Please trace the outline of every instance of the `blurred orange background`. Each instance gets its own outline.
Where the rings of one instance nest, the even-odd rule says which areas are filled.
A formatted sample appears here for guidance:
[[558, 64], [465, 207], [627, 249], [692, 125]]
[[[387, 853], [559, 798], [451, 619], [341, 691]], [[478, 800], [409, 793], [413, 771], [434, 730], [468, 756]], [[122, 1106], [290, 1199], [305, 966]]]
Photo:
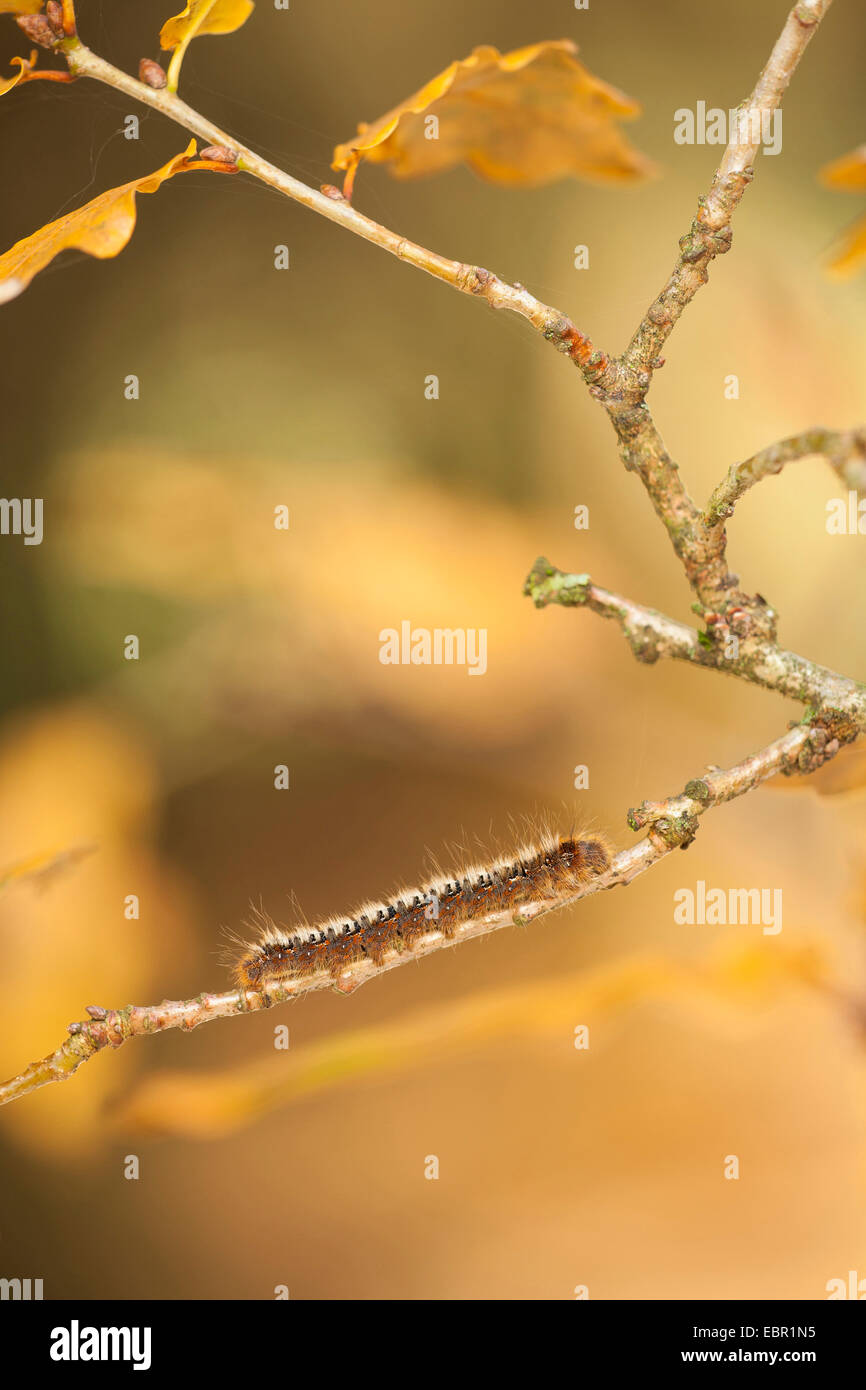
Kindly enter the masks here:
[[[251, 181], [193, 172], [140, 202], [136, 235], [116, 261], [64, 256], [4, 310], [2, 495], [44, 497], [43, 545], [0, 538], [3, 710], [0, 732], [0, 874], [33, 856], [88, 849], [49, 878], [11, 878], [0, 892], [0, 1072], [7, 1076], [56, 1047], [85, 1004], [152, 1003], [224, 987], [223, 938], [257, 903], [285, 918], [292, 893], [312, 921], [416, 880], [450, 841], [507, 842], [513, 817], [587, 822], [627, 845], [626, 808], [679, 790], [708, 763], [728, 765], [780, 734], [800, 710], [772, 695], [683, 666], [635, 664], [615, 626], [577, 612], [533, 610], [520, 589], [537, 553], [686, 621], [690, 595], [639, 483], [621, 469], [609, 424], [571, 367], [516, 318], [492, 313]], [[322, 992], [273, 1012], [134, 1043], [0, 1113], [0, 1276], [43, 1278], [46, 1297], [270, 1298], [278, 1284], [298, 1298], [571, 1298], [579, 1285], [593, 1298], [826, 1297], [826, 1281], [866, 1270], [864, 1075], [864, 797], [768, 788], [707, 816], [695, 844], [628, 888], [389, 973], [349, 999]], [[522, 281], [610, 351], [620, 350], [667, 274], [721, 151], [673, 143], [674, 111], [701, 101], [728, 109], [747, 95], [785, 18], [786, 4], [732, 0], [721, 10], [617, 0], [578, 11], [561, 0], [439, 0], [435, 7], [325, 0], [278, 12], [263, 0], [241, 32], [192, 44], [181, 81], [185, 100], [310, 184], [331, 182], [331, 149], [480, 42], [509, 47], [571, 36], [588, 68], [644, 103], [628, 137], [663, 168], [657, 181], [620, 189], [568, 182], [524, 193], [484, 183], [466, 170], [407, 184], [362, 166], [353, 201], [365, 213], [433, 249]], [[694, 496], [703, 501], [731, 463], [808, 426], [850, 427], [864, 419], [866, 277], [841, 286], [822, 274], [827, 252], [859, 204], [817, 184], [818, 168], [863, 142], [862, 59], [866, 14], [839, 0], [808, 50], [785, 103], [783, 152], [763, 158], [735, 222], [734, 245], [674, 332], [650, 404]], [[826, 535], [825, 503], [842, 492], [830, 470], [811, 460], [750, 492], [729, 528], [731, 564], [780, 610], [783, 643], [856, 678], [865, 670], [861, 538]], [[86, 81], [67, 88], [34, 82], [0, 101], [1, 248], [104, 189], [150, 171], [185, 147], [185, 133], [143, 110], [138, 142], [121, 136], [128, 99]], [[378, 633], [407, 617], [415, 626], [488, 629], [488, 671], [381, 666]], [[702, 878], [710, 885], [783, 889], [785, 928], [675, 926], [672, 894]], [[79, 2], [79, 26], [87, 44], [129, 71], [151, 56], [169, 7]], [[26, 51], [10, 19], [2, 20], [0, 59]], [[141, 660], [122, 659], [128, 633], [140, 636]], [[290, 247], [291, 270], [274, 270], [275, 245]], [[290, 531], [274, 531], [276, 505], [290, 507]], [[285, 763], [292, 786], [277, 793], [272, 770]], [[590, 530], [573, 529], [576, 505], [589, 506]], [[141, 381], [139, 401], [123, 399], [128, 373]], [[277, 1025], [289, 1026], [290, 1051], [274, 1050]], [[573, 268], [577, 244], [590, 247], [590, 269]], [[123, 916], [127, 894], [141, 898], [139, 920]], [[574, 790], [576, 764], [590, 770], [589, 789]], [[424, 399], [427, 375], [439, 376], [440, 399]]]

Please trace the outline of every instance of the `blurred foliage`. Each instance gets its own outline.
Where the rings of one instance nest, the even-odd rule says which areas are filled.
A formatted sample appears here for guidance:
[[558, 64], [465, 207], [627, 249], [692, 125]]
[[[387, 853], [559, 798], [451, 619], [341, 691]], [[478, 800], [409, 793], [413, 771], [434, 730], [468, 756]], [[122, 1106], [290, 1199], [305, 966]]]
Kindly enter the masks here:
[[[821, 177], [825, 187], [847, 191], [862, 192], [866, 189], [866, 143], [848, 154], [834, 161], [821, 170]], [[829, 265], [830, 273], [839, 278], [848, 278], [861, 270], [866, 260], [866, 216], [858, 219], [848, 230], [834, 253]]]
[[[190, 955], [190, 897], [154, 846], [154, 775], [143, 742], [94, 706], [70, 705], [36, 712], [7, 726], [0, 748], [0, 861], [4, 891], [0, 897], [0, 1008], [4, 1022], [0, 1042], [0, 1071], [12, 1076], [24, 1059], [57, 1045], [85, 1002], [128, 999], [162, 988], [168, 961], [176, 971]], [[52, 1161], [82, 1160], [100, 1139], [100, 1117], [106, 1094], [119, 1083], [131, 1059], [119, 1053], [108, 1068], [85, 1068], [78, 1085], [53, 1087], [32, 1097], [33, 1104], [9, 1107], [2, 1121], [20, 1144]], [[128, 894], [139, 896], [141, 916], [128, 920], [123, 909]], [[89, 854], [54, 847], [87, 843]], [[58, 859], [65, 860], [65, 873], [58, 874]]]
[[712, 1027], [725, 1037], [746, 1026], [755, 1028], [759, 1010], [790, 990], [805, 986], [826, 989], [832, 978], [824, 947], [818, 942], [784, 947], [772, 954], [755, 947], [724, 948], [709, 961], [685, 965], [671, 959], [634, 956], [623, 962], [549, 981], [535, 987], [522, 986], [490, 994], [473, 994], [381, 1027], [340, 1034], [291, 1054], [204, 1076], [187, 1072], [156, 1073], [124, 1099], [112, 1118], [123, 1129], [146, 1130], [208, 1139], [226, 1134], [274, 1108], [338, 1086], [433, 1066], [477, 1048], [491, 1048], [497, 1041], [542, 1039], [550, 1043], [571, 1041], [576, 1017], [592, 1033], [612, 1012], [646, 999], [658, 999], [681, 1010], [686, 1026], [697, 1029]]
[[[537, 553], [688, 620], [688, 595], [639, 486], [620, 468], [608, 424], [569, 366], [523, 326], [469, 302], [265, 190], [195, 172], [140, 206], [141, 227], [121, 258], [97, 265], [68, 252], [5, 309], [3, 494], [45, 497], [45, 543], [1, 540], [4, 740], [0, 749], [0, 995], [4, 1073], [55, 1046], [86, 1003], [124, 1005], [220, 987], [219, 934], [260, 898], [275, 911], [292, 890], [312, 918], [386, 891], [459, 833], [483, 839], [523, 812], [590, 821], [625, 843], [624, 808], [760, 746], [798, 714], [769, 695], [678, 666], [638, 667], [614, 626], [567, 612], [536, 613], [519, 592]], [[853, 779], [846, 797], [762, 791], [708, 817], [694, 845], [627, 890], [393, 972], [347, 1001], [327, 993], [280, 1012], [134, 1043], [2, 1113], [1, 1272], [45, 1275], [47, 1296], [268, 1297], [280, 1281], [297, 1297], [568, 1297], [580, 1281], [597, 1297], [822, 1297], [827, 1278], [864, 1265], [863, 1041], [855, 1006], [863, 991], [864, 799], [847, 754], [826, 771]], [[365, 212], [433, 248], [520, 279], [615, 351], [663, 281], [719, 150], [672, 144], [676, 107], [737, 104], [764, 62], [784, 9], [732, 0], [709, 28], [688, 0], [652, 10], [634, 0], [564, 14], [560, 0], [440, 2], [435, 27], [425, 6], [332, 0], [279, 13], [266, 5], [226, 44], [190, 44], [183, 66], [184, 97], [304, 180], [324, 181], [335, 144], [377, 90], [383, 107], [482, 42], [506, 52], [568, 27], [589, 62], [642, 101], [642, 144], [665, 168], [664, 180], [610, 190], [566, 182], [528, 194], [453, 173], [398, 185], [371, 167], [358, 194]], [[784, 155], [761, 161], [727, 256], [679, 326], [653, 388], [653, 411], [696, 497], [705, 498], [732, 462], [814, 423], [851, 424], [863, 416], [865, 277], [841, 287], [819, 273], [839, 221], [839, 197], [814, 172], [862, 138], [860, 51], [866, 13], [834, 5], [786, 100]], [[749, 495], [731, 527], [731, 563], [780, 610], [785, 643], [856, 676], [866, 661], [860, 538], [828, 537], [823, 523], [834, 476], [812, 463]], [[85, 83], [20, 85], [0, 102], [3, 246], [176, 152], [177, 128], [152, 115], [125, 141], [126, 100]], [[782, 886], [786, 920], [781, 937], [673, 925], [672, 892], [697, 881]], [[406, 617], [422, 625], [488, 627], [489, 673], [381, 667], [377, 633]], [[168, 7], [78, 0], [81, 29], [96, 50], [134, 72]], [[142, 1182], [121, 1177], [129, 1145], [142, 1157]], [[273, 1056], [276, 1024], [291, 1026], [291, 1052]], [[727, 1153], [741, 1154], [743, 1180], [722, 1181]], [[291, 766], [291, 792], [274, 792], [273, 765]], [[592, 1024], [590, 1052], [573, 1050], [573, 1027]], [[141, 636], [141, 660], [122, 661], [125, 634]], [[422, 1178], [428, 1152], [443, 1160], [439, 1183]], [[590, 767], [590, 791], [574, 792], [574, 765]], [[274, 506], [290, 507], [290, 532], [273, 530]], [[127, 894], [141, 895], [141, 920], [123, 918]], [[589, 506], [590, 531], [574, 531], [575, 505]], [[21, 37], [1, 31], [4, 70]], [[291, 246], [291, 271], [273, 269], [279, 244]], [[138, 402], [122, 396], [127, 372], [143, 384]], [[575, 245], [590, 247], [590, 269], [574, 269]], [[440, 376], [439, 401], [423, 395], [428, 374]]]

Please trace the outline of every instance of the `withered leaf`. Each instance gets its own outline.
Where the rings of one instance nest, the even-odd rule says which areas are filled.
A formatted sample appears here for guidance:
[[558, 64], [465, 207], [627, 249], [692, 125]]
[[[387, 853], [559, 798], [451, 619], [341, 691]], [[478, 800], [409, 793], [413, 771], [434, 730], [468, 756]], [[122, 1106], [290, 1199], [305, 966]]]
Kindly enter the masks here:
[[200, 35], [215, 35], [233, 32], [242, 26], [254, 8], [253, 0], [190, 0], [183, 12], [167, 20], [160, 31], [160, 45], [163, 50], [172, 50]]
[[87, 204], [48, 224], [17, 243], [0, 258], [0, 304], [21, 293], [36, 275], [65, 249], [77, 249], [101, 259], [114, 257], [128, 244], [136, 223], [136, 194], [153, 192], [177, 173], [201, 164], [190, 164], [196, 149], [196, 141], [192, 140], [186, 150], [153, 173], [104, 192]]
[[160, 45], [163, 50], [175, 50], [167, 74], [167, 87], [172, 93], [177, 90], [180, 71], [186, 50], [193, 38], [201, 35], [230, 33], [242, 26], [254, 8], [253, 0], [190, 0], [183, 12], [166, 21], [160, 33]]
[[6, 78], [0, 78], [0, 96], [14, 88], [21, 79], [27, 67], [27, 61], [20, 57], [14, 57], [10, 60], [10, 64], [18, 64], [18, 70], [12, 77]]
[[359, 125], [357, 137], [335, 148], [332, 168], [346, 171], [345, 194], [350, 195], [355, 169], [362, 160], [390, 164], [396, 177], [413, 177], [439, 172], [463, 162], [487, 179], [512, 186], [537, 186], [568, 176], [600, 182], [629, 182], [653, 174], [656, 166], [627, 142], [616, 122], [639, 115], [639, 104], [592, 74], [576, 59], [577, 47], [570, 39], [538, 43], [503, 54], [491, 46], [478, 46], [467, 59], [454, 62], [427, 85], [370, 125]]

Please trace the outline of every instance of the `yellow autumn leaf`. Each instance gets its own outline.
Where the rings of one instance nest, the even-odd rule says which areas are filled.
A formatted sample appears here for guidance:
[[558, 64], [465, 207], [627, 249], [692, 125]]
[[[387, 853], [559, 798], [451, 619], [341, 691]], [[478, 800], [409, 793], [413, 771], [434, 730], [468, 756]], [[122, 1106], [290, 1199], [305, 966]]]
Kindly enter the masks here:
[[196, 35], [223, 34], [235, 31], [242, 26], [254, 8], [253, 0], [190, 0], [182, 13], [167, 20], [160, 31], [160, 45], [163, 50], [171, 50]]
[[[832, 254], [827, 267], [828, 274], [839, 279], [849, 278], [858, 272], [866, 261], [866, 217], [861, 217], [844, 232]], [[866, 190], [866, 144], [863, 144], [839, 159], [823, 167], [819, 175], [822, 183], [828, 188], [854, 192]]]
[[604, 182], [625, 182], [649, 176], [656, 167], [627, 142], [615, 122], [641, 114], [638, 103], [590, 73], [576, 58], [577, 46], [569, 40], [543, 42], [502, 54], [492, 46], [478, 46], [467, 59], [456, 62], [371, 125], [359, 124], [357, 137], [335, 148], [332, 168], [346, 171], [345, 195], [349, 197], [356, 167], [363, 160], [391, 164], [396, 177], [413, 177], [439, 172], [463, 162], [487, 179], [513, 186], [536, 186], [569, 176]]
[[827, 262], [827, 274], [834, 279], [849, 279], [860, 271], [866, 262], [866, 217], [859, 217], [841, 235]]
[[[194, 906], [182, 881], [156, 845], [160, 775], [138, 730], [115, 718], [105, 707], [72, 701], [33, 710], [0, 726], [0, 867], [13, 877], [0, 896], [0, 1075], [13, 1075], [25, 1061], [56, 1045], [68, 1020], [78, 1016], [83, 1003], [151, 997], [161, 984], [167, 960], [192, 962]], [[79, 1078], [83, 1086], [48, 1086], [26, 1106], [5, 1106], [0, 1114], [0, 1139], [59, 1167], [85, 1163], [102, 1141], [98, 1119], [115, 1087], [125, 1085], [137, 1062], [121, 1053], [110, 1067], [87, 1067]], [[137, 931], [124, 916], [124, 898], [133, 891], [147, 904], [147, 930]], [[62, 852], [50, 858], [33, 852], [52, 847]], [[56, 768], [64, 769], [62, 795], [58, 795]]]
[[187, 46], [196, 36], [225, 34], [235, 31], [243, 25], [254, 8], [253, 0], [190, 0], [182, 13], [167, 20], [160, 31], [160, 45], [163, 50], [174, 50], [174, 55], [167, 73], [167, 86], [170, 91], [176, 90], [180, 69]]
[[43, 0], [0, 0], [0, 14], [5, 13], [9, 13], [27, 15], [35, 14], [41, 11], [43, 7]]
[[825, 166], [820, 172], [819, 178], [826, 187], [855, 191], [866, 190], [866, 144], [863, 144], [839, 159]]
[[136, 223], [136, 194], [154, 192], [168, 179], [185, 169], [197, 147], [194, 139], [184, 152], [174, 157], [154, 173], [102, 193], [86, 205], [67, 214], [20, 241], [0, 257], [0, 304], [20, 294], [37, 274], [65, 249], [77, 249], [100, 259], [115, 257], [128, 244]]
[[843, 235], [827, 267], [828, 273], [835, 278], [847, 279], [859, 272], [866, 260], [866, 215], [849, 227]]
[[27, 65], [26, 60], [20, 57], [14, 57], [10, 60], [10, 64], [18, 64], [18, 70], [11, 78], [0, 78], [0, 96], [14, 88], [21, 79], [26, 69]]

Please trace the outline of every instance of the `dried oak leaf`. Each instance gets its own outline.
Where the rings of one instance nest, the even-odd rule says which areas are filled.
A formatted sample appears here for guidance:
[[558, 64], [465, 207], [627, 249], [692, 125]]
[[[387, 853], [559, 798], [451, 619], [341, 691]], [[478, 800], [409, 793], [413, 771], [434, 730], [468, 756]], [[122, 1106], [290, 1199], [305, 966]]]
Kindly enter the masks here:
[[335, 148], [332, 168], [346, 171], [345, 194], [350, 196], [355, 170], [362, 160], [390, 164], [397, 177], [411, 177], [440, 172], [464, 161], [486, 179], [513, 186], [537, 186], [568, 176], [603, 182], [628, 182], [654, 174], [656, 166], [627, 142], [616, 122], [638, 116], [640, 104], [591, 74], [575, 57], [577, 46], [570, 40], [542, 42], [503, 54], [491, 46], [478, 46], [467, 59], [455, 62], [421, 89], [371, 125], [359, 124], [357, 137]]
[[182, 13], [170, 18], [164, 23], [160, 32], [160, 45], [163, 50], [172, 50], [200, 35], [215, 35], [233, 32], [243, 25], [254, 8], [253, 0], [190, 0]]
[[[836, 278], [847, 278], [857, 273], [866, 261], [866, 216], [859, 219], [846, 230], [827, 267], [828, 273]], [[826, 187], [848, 191], [866, 191], [866, 143], [837, 160], [825, 166], [820, 172], [819, 178]]]
[[76, 249], [101, 259], [115, 257], [128, 244], [136, 223], [136, 194], [154, 192], [168, 179], [189, 168], [202, 167], [200, 162], [189, 164], [196, 151], [196, 141], [192, 140], [186, 150], [153, 173], [104, 192], [87, 204], [46, 225], [17, 243], [0, 258], [0, 303], [6, 302], [21, 293], [36, 275], [65, 249]]

